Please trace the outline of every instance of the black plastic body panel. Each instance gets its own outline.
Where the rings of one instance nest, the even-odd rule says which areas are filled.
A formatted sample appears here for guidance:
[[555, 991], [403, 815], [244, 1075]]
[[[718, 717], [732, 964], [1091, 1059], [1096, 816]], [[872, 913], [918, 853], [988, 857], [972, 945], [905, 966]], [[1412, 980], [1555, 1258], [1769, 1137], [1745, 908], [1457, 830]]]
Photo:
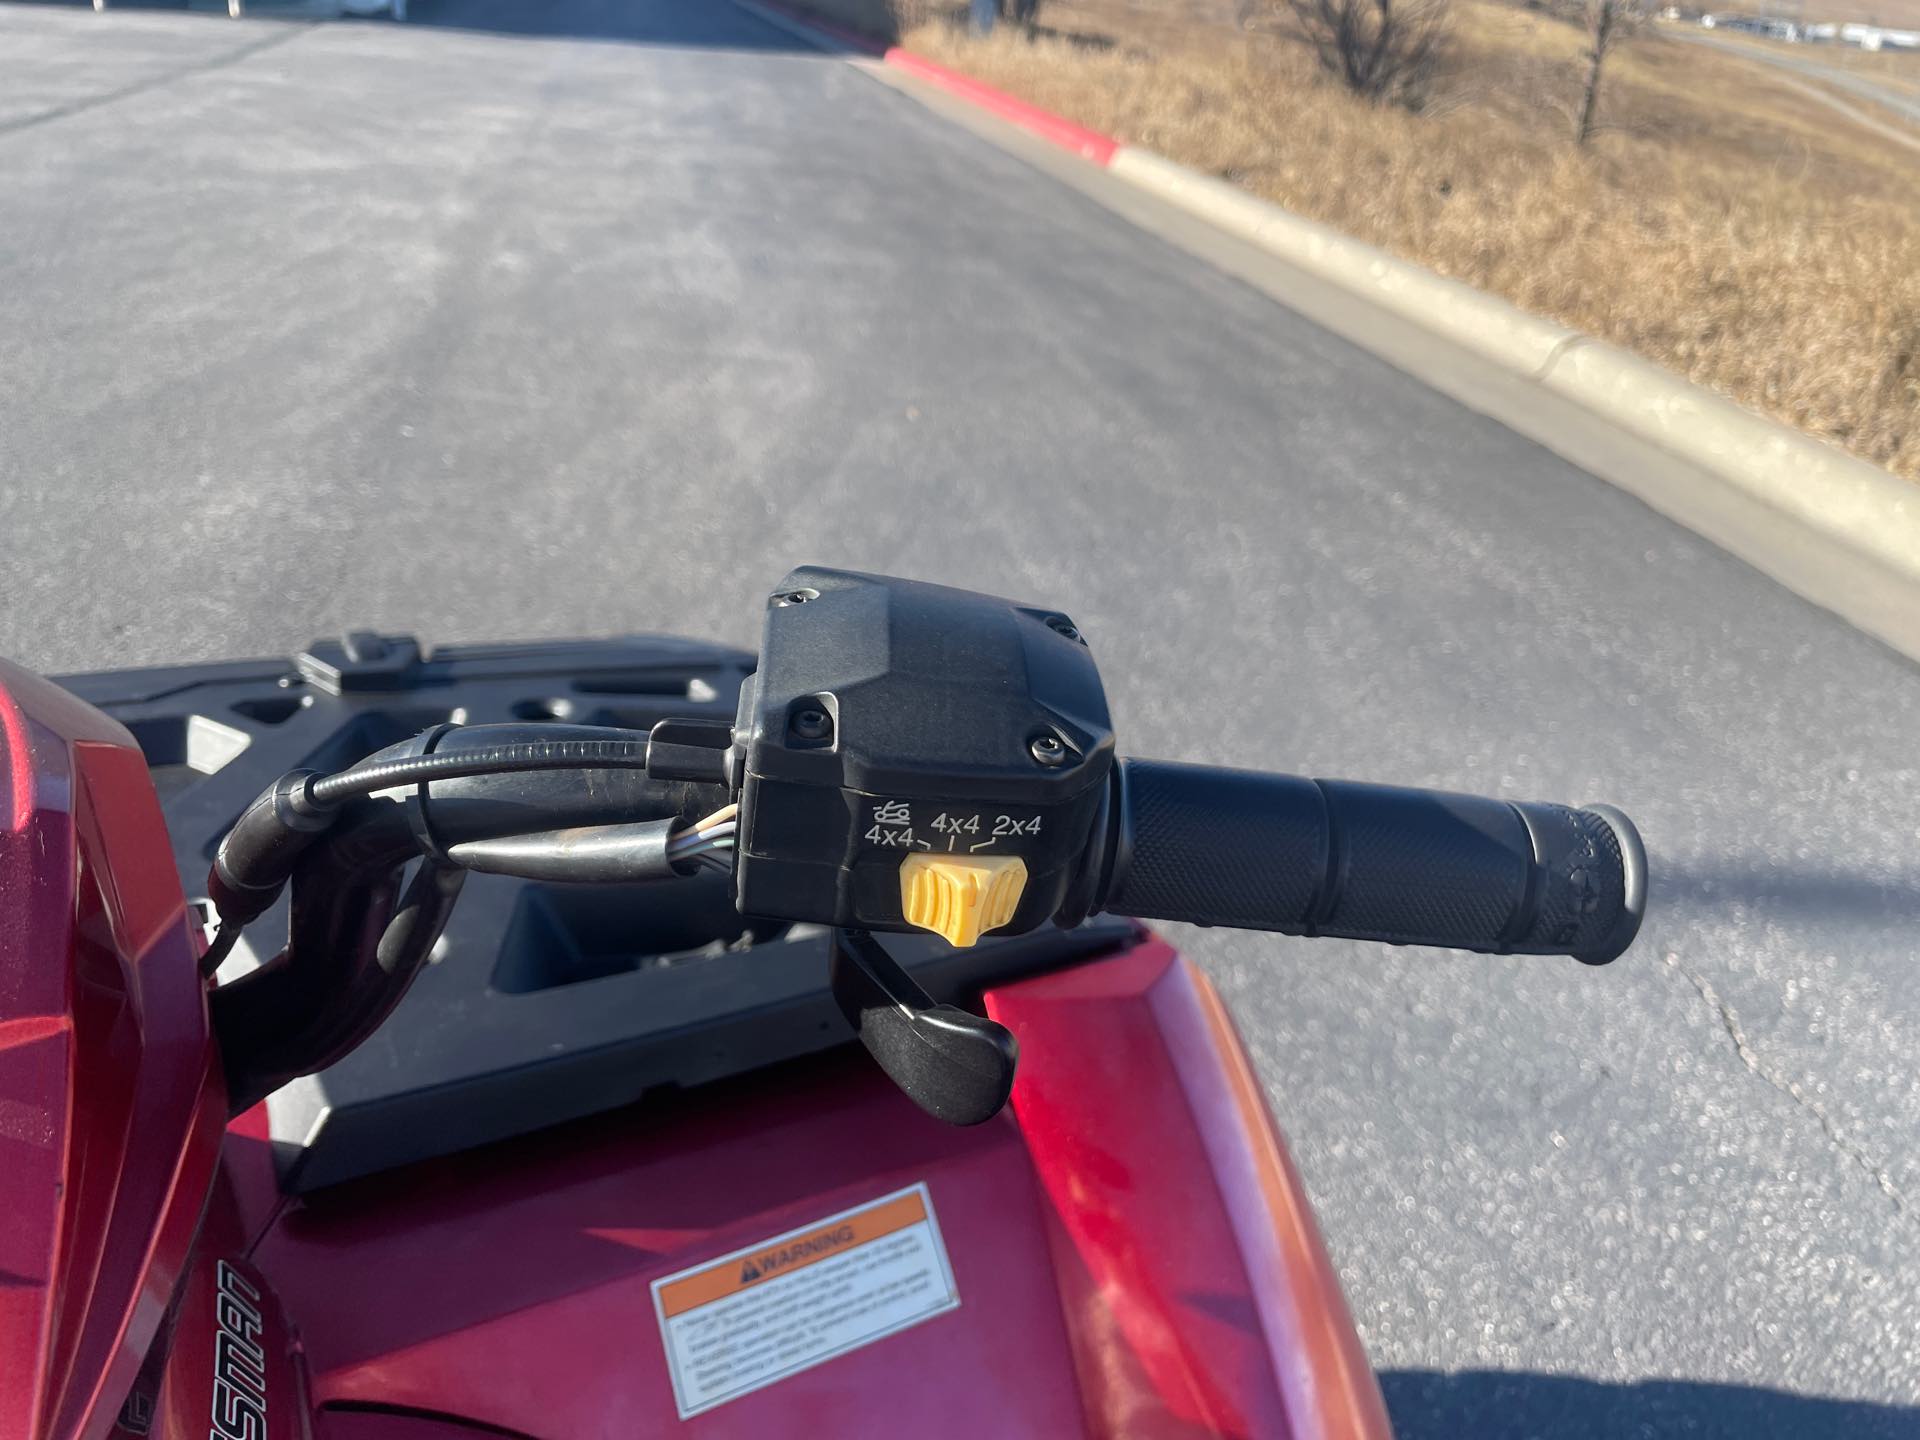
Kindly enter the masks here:
[[[827, 987], [828, 938], [823, 930], [741, 920], [720, 877], [629, 887], [555, 885], [473, 874], [430, 965], [380, 1032], [337, 1065], [279, 1089], [267, 1102], [285, 1188], [303, 1192], [630, 1103], [650, 1092], [690, 1087], [816, 1052], [851, 1039]], [[753, 655], [671, 637], [425, 649], [410, 638], [361, 634], [318, 644], [300, 657], [65, 676], [59, 683], [128, 726], [148, 754], [188, 896], [203, 895], [209, 859], [223, 830], [274, 777], [299, 766], [333, 770], [435, 723], [555, 720], [646, 728], [667, 715], [733, 720]], [[1110, 950], [1134, 932], [1127, 923], [1106, 919], [1074, 931], [1045, 930], [956, 952], [933, 936], [896, 936], [889, 949], [936, 1000], [962, 1003], [986, 986]], [[231, 966], [269, 955], [285, 933], [285, 902], [257, 922]]]

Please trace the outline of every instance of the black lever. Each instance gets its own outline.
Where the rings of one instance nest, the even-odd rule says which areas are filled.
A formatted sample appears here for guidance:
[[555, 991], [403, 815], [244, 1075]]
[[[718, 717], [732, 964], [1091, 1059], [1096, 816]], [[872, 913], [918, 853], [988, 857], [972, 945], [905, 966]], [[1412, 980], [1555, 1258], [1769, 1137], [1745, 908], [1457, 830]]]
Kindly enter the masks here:
[[834, 929], [831, 947], [830, 983], [837, 1005], [873, 1058], [900, 1089], [929, 1115], [953, 1125], [978, 1125], [1001, 1111], [1011, 1093], [1018, 1057], [1018, 1044], [1012, 1033], [998, 1023], [947, 1004], [938, 1004], [899, 966], [871, 934], [863, 930]]

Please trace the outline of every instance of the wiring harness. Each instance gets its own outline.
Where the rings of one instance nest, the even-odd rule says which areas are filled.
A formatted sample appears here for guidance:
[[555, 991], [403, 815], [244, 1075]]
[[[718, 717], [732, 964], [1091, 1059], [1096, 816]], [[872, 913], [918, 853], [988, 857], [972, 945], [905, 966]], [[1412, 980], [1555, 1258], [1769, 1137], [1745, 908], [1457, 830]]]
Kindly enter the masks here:
[[[526, 739], [437, 750], [434, 745], [463, 727], [440, 725], [405, 744], [419, 747], [414, 753], [382, 753], [334, 773], [290, 771], [259, 796], [222, 839], [207, 882], [218, 925], [201, 965], [209, 975], [231, 954], [243, 928], [264, 913], [281, 894], [300, 860], [319, 839], [333, 831], [350, 802], [395, 791], [402, 800], [425, 798], [425, 787], [434, 782], [563, 771], [645, 771], [649, 778], [714, 781], [724, 773], [726, 732], [689, 735], [686, 722], [665, 721], [649, 732], [609, 731], [600, 736]], [[708, 871], [729, 873], [738, 827], [738, 805], [729, 803], [689, 825], [676, 820], [649, 820], [542, 830], [439, 846], [422, 822], [416, 829], [429, 865], [550, 880], [620, 881], [682, 877]]]

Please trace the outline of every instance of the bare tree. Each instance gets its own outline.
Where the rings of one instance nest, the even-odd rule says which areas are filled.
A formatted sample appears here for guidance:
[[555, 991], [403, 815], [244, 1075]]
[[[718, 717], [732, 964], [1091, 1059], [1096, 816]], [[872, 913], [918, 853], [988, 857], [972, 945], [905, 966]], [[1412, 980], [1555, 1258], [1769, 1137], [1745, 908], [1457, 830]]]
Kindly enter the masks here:
[[1399, 103], [1417, 111], [1426, 102], [1448, 32], [1449, 0], [1289, 0], [1304, 35], [1324, 67], [1354, 93], [1374, 102]]
[[1002, 18], [1021, 27], [1031, 40], [1037, 29], [1037, 17], [1039, 9], [1039, 0], [998, 0], [999, 13]]
[[1584, 91], [1575, 126], [1575, 143], [1583, 147], [1589, 142], [1597, 125], [1603, 70], [1607, 58], [1620, 41], [1637, 28], [1644, 14], [1642, 0], [1586, 0], [1585, 17], [1590, 45]]

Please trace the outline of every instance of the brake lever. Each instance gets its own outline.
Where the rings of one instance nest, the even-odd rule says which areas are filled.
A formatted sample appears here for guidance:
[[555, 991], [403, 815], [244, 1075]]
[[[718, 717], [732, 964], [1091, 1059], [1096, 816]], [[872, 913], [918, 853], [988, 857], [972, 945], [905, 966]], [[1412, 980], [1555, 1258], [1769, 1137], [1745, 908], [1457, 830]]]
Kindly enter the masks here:
[[870, 1054], [892, 1081], [926, 1113], [951, 1125], [980, 1125], [997, 1115], [1009, 1098], [1018, 1062], [1018, 1041], [1003, 1025], [951, 1005], [936, 1003], [866, 930], [833, 929], [830, 952], [830, 985], [836, 1004]]

